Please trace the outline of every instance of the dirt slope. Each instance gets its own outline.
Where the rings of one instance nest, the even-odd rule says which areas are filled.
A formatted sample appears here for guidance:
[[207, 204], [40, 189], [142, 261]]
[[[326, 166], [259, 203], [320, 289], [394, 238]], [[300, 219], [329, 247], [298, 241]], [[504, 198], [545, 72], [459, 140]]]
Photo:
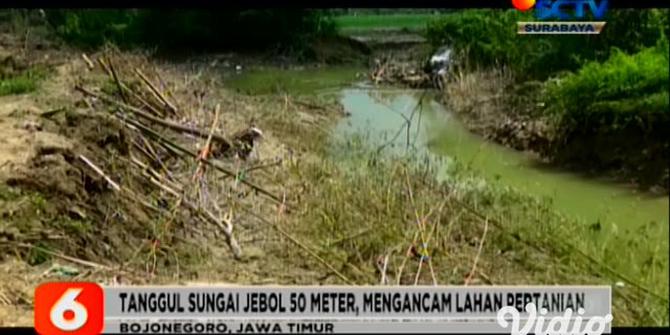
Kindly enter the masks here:
[[[163, 225], [161, 219], [119, 196], [102, 178], [76, 158], [84, 154], [123, 184], [127, 172], [123, 152], [126, 131], [110, 118], [95, 99], [87, 101], [73, 88], [79, 84], [105, 91], [112, 83], [99, 67], [90, 70], [80, 53], [65, 50], [53, 51], [47, 58], [51, 69], [36, 92], [0, 97], [0, 221], [0, 326], [32, 326], [32, 297], [34, 289], [40, 282], [58, 280], [87, 280], [110, 284], [233, 282], [243, 284], [289, 284], [318, 282], [321, 275], [310, 260], [288, 256], [295, 247], [256, 217], [269, 218], [277, 216], [277, 206], [261, 196], [245, 189], [234, 180], [209, 172], [210, 192], [241, 192], [242, 202], [250, 205], [254, 213], [235, 212], [235, 234], [244, 252], [242, 260], [234, 260], [222, 235], [211, 227], [201, 226], [186, 214], [174, 217], [176, 223]], [[273, 120], [264, 117], [275, 110], [275, 103], [235, 95], [225, 90], [215, 74], [207, 74], [207, 63], [190, 66], [182, 64], [156, 63], [139, 54], [115, 55], [118, 68], [124, 70], [141, 67], [154, 78], [159, 78], [187, 113], [179, 121], [206, 129], [212, 122], [211, 106], [216, 102], [221, 104], [221, 129], [228, 131], [243, 129], [253, 122], [264, 131], [264, 137], [257, 148], [259, 161], [249, 162], [224, 161], [229, 166], [269, 165], [247, 174], [276, 194], [291, 193], [292, 183], [286, 180], [285, 168], [281, 162], [300, 154], [283, 143], [281, 134], [272, 131]], [[196, 150], [203, 146], [202, 139], [178, 136], [189, 149]], [[35, 51], [27, 56], [34, 62], [44, 62], [46, 51]], [[307, 111], [297, 112], [312, 121], [319, 119]], [[94, 60], [102, 54], [88, 55]], [[118, 160], [108, 158], [119, 154]]]

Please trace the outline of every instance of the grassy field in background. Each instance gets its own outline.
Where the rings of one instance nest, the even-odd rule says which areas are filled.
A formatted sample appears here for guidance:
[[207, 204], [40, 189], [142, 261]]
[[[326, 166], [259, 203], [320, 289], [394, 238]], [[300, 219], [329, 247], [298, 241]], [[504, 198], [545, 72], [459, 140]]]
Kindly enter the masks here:
[[267, 69], [252, 71], [239, 76], [232, 77], [228, 82], [230, 87], [240, 92], [253, 95], [271, 94], [288, 92], [297, 95], [314, 93], [321, 89], [336, 87], [349, 84], [356, 80], [356, 74], [360, 72], [364, 73], [365, 69], [353, 66], [339, 66], [307, 71], [298, 71], [282, 69]]
[[413, 31], [423, 30], [429, 21], [440, 16], [439, 14], [398, 14], [376, 15], [371, 14], [369, 15], [341, 15], [334, 18], [339, 29], [343, 32], [354, 32], [371, 30], [394, 29], [405, 29]]

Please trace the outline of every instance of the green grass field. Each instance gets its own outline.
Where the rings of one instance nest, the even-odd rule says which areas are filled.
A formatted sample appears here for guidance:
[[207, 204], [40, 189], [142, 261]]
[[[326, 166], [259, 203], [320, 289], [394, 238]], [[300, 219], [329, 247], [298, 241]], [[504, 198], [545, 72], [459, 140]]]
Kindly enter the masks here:
[[344, 33], [374, 30], [393, 29], [405, 29], [413, 31], [423, 30], [429, 21], [440, 16], [439, 14], [393, 14], [377, 15], [372, 14], [368, 15], [346, 15], [336, 16], [335, 20], [340, 30]]

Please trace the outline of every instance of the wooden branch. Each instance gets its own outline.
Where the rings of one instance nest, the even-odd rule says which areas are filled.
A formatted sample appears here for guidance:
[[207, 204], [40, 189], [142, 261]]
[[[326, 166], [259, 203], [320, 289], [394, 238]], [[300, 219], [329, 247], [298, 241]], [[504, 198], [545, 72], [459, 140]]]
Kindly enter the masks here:
[[82, 58], [85, 62], [86, 63], [89, 70], [93, 70], [95, 67], [93, 63], [88, 56], [84, 53], [82, 53]]
[[177, 109], [174, 105], [167, 100], [167, 99], [153, 84], [141, 71], [140, 69], [136, 68], [135, 67], [135, 71], [137, 75], [141, 78], [150, 89], [157, 99], [159, 100], [166, 106], [170, 109], [173, 114], [176, 114], [178, 110]]
[[122, 191], [121, 190], [120, 186], [116, 183], [109, 177], [99, 168], [95, 165], [83, 155], [79, 155], [79, 158], [95, 171], [98, 174], [104, 178], [108, 183], [110, 185], [118, 192]]
[[237, 241], [232, 233], [233, 227], [231, 222], [227, 220], [226, 225], [223, 224], [221, 219], [219, 219], [213, 214], [211, 212], [197, 206], [176, 191], [172, 189], [168, 186], [162, 183], [154, 177], [147, 177], [152, 183], [173, 196], [181, 200], [180, 203], [181, 204], [194, 214], [215, 225], [221, 229], [226, 237], [227, 242], [235, 258], [239, 260], [242, 256], [242, 251]]
[[[124, 90], [132, 95], [136, 99], [140, 102], [152, 112], [156, 115], [163, 117], [165, 116], [165, 112], [160, 111], [155, 107], [151, 104], [143, 99], [141, 95], [132, 90], [126, 85], [117, 77], [116, 78], [116, 73], [111, 66], [111, 59], [108, 66], [102, 59], [103, 58], [98, 58], [99, 63], [105, 72], [114, 80], [117, 85], [122, 96]], [[124, 99], [124, 102], [128, 103], [126, 99]]]
[[[153, 130], [140, 123], [130, 119], [125, 119], [121, 118], [121, 120], [140, 129], [156, 140], [160, 143], [167, 147], [192, 157], [197, 158], [198, 154], [191, 151], [165, 138]], [[250, 187], [258, 192], [267, 196], [281, 204], [282, 202], [281, 198], [275, 195], [261, 187], [243, 178], [240, 182]], [[237, 174], [221, 166], [210, 159], [200, 159], [202, 161], [223, 173], [233, 177]]]
[[107, 61], [112, 77], [115, 82], [117, 86], [122, 99], [125, 104], [127, 104], [130, 102], [125, 94], [124, 90], [118, 77], [116, 71], [110, 58], [108, 58]]
[[104, 71], [110, 76], [112, 76], [111, 72], [109, 69], [109, 68], [105, 62], [102, 58], [103, 57], [98, 57], [97, 60], [103, 70]]
[[276, 223], [272, 222], [243, 206], [240, 206], [240, 208], [257, 219], [264, 223], [269, 225], [275, 229], [281, 234], [287, 238], [292, 242], [307, 252], [311, 256], [321, 263], [338, 276], [342, 280], [349, 285], [354, 285], [346, 276], [336, 269], [329, 263], [317, 254], [317, 253], [284, 230]]
[[487, 219], [485, 222], [484, 231], [480, 240], [479, 247], [478, 245], [478, 250], [473, 263], [472, 268], [466, 279], [464, 284], [465, 286], [469, 285], [469, 284], [473, 277], [477, 268], [477, 264], [481, 254], [483, 247], [484, 242], [488, 231], [489, 220]]
[[[122, 103], [108, 97], [94, 93], [78, 85], [74, 89], [84, 94], [98, 99], [126, 110], [144, 119], [171, 129], [185, 133], [196, 135], [202, 138], [208, 138], [209, 133], [196, 128], [187, 127], [177, 123], [159, 118], [147, 113], [139, 108]], [[221, 135], [213, 134], [212, 139], [222, 143], [227, 148], [232, 148], [233, 146], [231, 141]]]
[[211, 142], [213, 134], [215, 130], [218, 125], [219, 119], [220, 106], [218, 103], [215, 108], [214, 119], [210, 129], [210, 132], [204, 147], [202, 148], [200, 153], [198, 157], [199, 160], [198, 165], [196, 172], [193, 176], [193, 180], [195, 181], [197, 177], [204, 173], [204, 168], [203, 163], [201, 159], [207, 159], [211, 151]]

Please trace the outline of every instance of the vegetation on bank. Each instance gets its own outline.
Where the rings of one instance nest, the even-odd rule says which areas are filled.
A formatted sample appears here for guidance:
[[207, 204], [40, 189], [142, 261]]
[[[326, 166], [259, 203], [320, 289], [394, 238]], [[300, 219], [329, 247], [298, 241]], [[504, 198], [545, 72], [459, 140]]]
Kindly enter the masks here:
[[274, 68], [259, 70], [253, 70], [242, 76], [231, 77], [227, 84], [230, 87], [240, 92], [251, 95], [274, 94], [291, 94], [295, 95], [314, 94], [320, 90], [337, 88], [353, 83], [357, 78], [357, 73], [364, 73], [365, 69], [353, 66], [336, 66], [319, 69], [312, 69], [308, 71], [300, 71]]
[[193, 50], [224, 50], [237, 49], [265, 50], [273, 48], [303, 49], [309, 41], [319, 36], [334, 35], [335, 25], [327, 11], [319, 10], [293, 9], [216, 10], [135, 10], [87, 9], [85, 10], [48, 10], [45, 16], [58, 35], [68, 43], [85, 47], [96, 47], [108, 42], [124, 47], [140, 46], [165, 48], [173, 51], [185, 48]]
[[0, 78], [0, 96], [27, 93], [33, 91], [37, 88], [39, 76], [32, 72], [29, 71], [24, 73], [14, 76], [7, 78]]
[[[415, 156], [397, 157], [373, 151], [355, 137], [334, 145], [345, 154], [325, 153], [322, 159], [291, 165], [291, 172], [297, 174], [301, 180], [310, 180], [303, 193], [305, 201], [299, 213], [300, 218], [289, 226], [296, 235], [310, 242], [316, 252], [344, 276], [355, 283], [377, 284], [385, 277], [390, 284], [457, 285], [468, 284], [572, 284], [613, 285], [620, 280], [624, 287], [613, 287], [615, 323], [619, 325], [667, 325], [667, 270], [667, 244], [647, 242], [662, 239], [663, 226], [656, 224], [646, 225], [632, 235], [624, 231], [600, 230], [557, 214], [550, 202], [523, 195], [514, 190], [487, 183], [463, 166], [451, 165], [447, 180], [436, 178], [443, 163]], [[422, 255], [430, 256], [430, 263], [418, 261]], [[625, 256], [620, 253], [624, 243], [628, 249]], [[381, 274], [386, 262], [386, 276]]]
[[[517, 35], [517, 21], [533, 20], [532, 12], [523, 13], [515, 10], [472, 10], [449, 14], [430, 23], [426, 35], [434, 48], [447, 44], [461, 52], [460, 69], [505, 68], [511, 69], [516, 82], [544, 81], [543, 88], [532, 92], [538, 96], [530, 99], [548, 107], [542, 111], [531, 105], [522, 108], [536, 110], [533, 118], [541, 117], [548, 122], [548, 148], [536, 148], [550, 159], [563, 165], [600, 172], [604, 171], [636, 181], [644, 187], [655, 185], [668, 186], [668, 169], [665, 155], [670, 144], [663, 132], [668, 126], [668, 40], [669, 30], [668, 11], [661, 9], [644, 10], [610, 10], [605, 18], [606, 26], [600, 35]], [[519, 106], [509, 106], [501, 109], [512, 117]]]
[[[612, 284], [620, 278], [602, 268], [604, 262], [631, 280], [613, 288], [615, 321], [617, 325], [668, 325], [667, 301], [642, 291], [638, 285], [663, 297], [668, 296], [667, 243], [649, 243], [663, 237], [661, 226], [651, 223], [634, 232], [610, 233], [565, 219], [551, 210], [551, 205], [511, 191], [490, 186], [456, 166], [449, 179], [441, 183], [433, 177], [435, 164], [416, 165], [417, 159], [410, 157], [401, 159], [376, 155], [354, 143], [347, 144], [348, 155], [331, 157], [326, 153], [310, 158], [310, 154], [322, 147], [325, 134], [314, 119], [316, 114], [291, 110], [287, 94], [269, 102], [266, 114], [259, 118], [260, 128], [269, 130], [270, 138], [279, 138], [297, 153], [287, 158], [286, 169], [266, 173], [290, 185], [288, 195], [297, 198], [298, 208], [291, 208], [281, 226], [300, 239], [341, 274], [355, 283], [376, 284], [382, 277], [378, 265], [386, 262], [389, 281], [399, 280], [404, 284], [434, 284], [432, 271], [438, 284], [488, 283], [499, 284]], [[91, 217], [74, 220], [57, 217], [58, 223], [36, 221], [33, 209], [42, 210], [53, 205], [37, 194], [28, 194], [25, 219], [33, 219], [34, 225], [22, 225], [42, 240], [45, 227], [56, 227], [77, 237], [98, 241], [118, 233], [121, 242], [130, 232], [133, 238], [146, 240], [137, 250], [117, 248], [125, 244], [96, 244], [96, 249], [110, 253], [104, 261], [122, 264], [124, 269], [157, 268], [179, 280], [204, 270], [207, 258], [223, 258], [227, 256], [207, 249], [210, 239], [191, 239], [191, 234], [178, 229], [199, 229], [189, 221], [176, 225], [167, 216], [155, 224], [127, 229], [137, 225], [136, 220], [126, 220], [124, 215], [114, 216], [121, 224], [97, 226]], [[309, 282], [309, 270], [324, 276], [311, 281], [343, 283], [330, 270], [287, 241], [282, 241], [282, 249], [269, 249], [267, 263], [258, 266], [258, 275], [274, 280]], [[67, 130], [70, 137], [82, 136], [73, 130], [90, 123], [92, 138], [86, 142], [94, 146], [112, 139], [107, 151], [113, 152], [117, 130], [87, 115]], [[112, 191], [104, 191], [105, 182], [84, 180], [95, 187], [87, 198], [113, 209], [121, 204]], [[274, 74], [265, 92], [282, 92], [289, 89], [310, 88], [311, 84], [274, 79]], [[428, 240], [428, 249], [415, 251], [431, 257], [431, 266], [405, 254], [410, 245], [421, 246], [423, 237]], [[220, 272], [217, 278], [241, 282], [237, 269], [247, 265], [214, 266]], [[81, 241], [66, 243], [60, 244], [83, 253], [76, 256], [89, 260], [88, 248], [81, 248]], [[36, 249], [27, 256], [31, 264], [43, 263], [48, 256]], [[257, 245], [259, 240], [276, 239], [277, 234], [259, 234], [247, 243]], [[0, 200], [19, 196], [0, 188]], [[266, 272], [265, 264], [281, 267], [278, 273]], [[201, 81], [190, 87], [213, 88]], [[50, 165], [45, 168], [51, 176], [55, 175]], [[594, 243], [595, 238], [604, 238], [604, 243]], [[223, 110], [231, 110], [229, 99]], [[100, 234], [91, 228], [104, 228]], [[61, 115], [68, 120], [70, 112]], [[281, 113], [277, 106], [285, 106]], [[76, 218], [82, 214], [68, 214]], [[48, 243], [62, 243], [57, 239]]]
[[21, 94], [31, 92], [37, 89], [40, 81], [45, 77], [47, 71], [40, 67], [31, 67], [26, 64], [17, 64], [17, 63], [12, 56], [9, 56], [0, 62], [0, 96], [16, 94]]
[[635, 54], [629, 54], [616, 50], [606, 62], [588, 62], [578, 72], [567, 75], [557, 82], [551, 82], [548, 86], [549, 112], [557, 116], [557, 132], [552, 150], [556, 160], [591, 166], [599, 170], [623, 169], [630, 177], [637, 178], [643, 187], [658, 184], [668, 185], [668, 169], [666, 155], [670, 146], [666, 130], [670, 128], [668, 39], [661, 39], [657, 46], [645, 49]]
[[497, 66], [503, 64], [513, 69], [519, 79], [544, 79], [561, 71], [573, 71], [578, 69], [587, 61], [602, 61], [608, 58], [615, 48], [627, 53], [634, 53], [654, 45], [661, 35], [669, 36], [668, 11], [659, 9], [651, 10], [610, 10], [605, 18], [606, 26], [600, 35], [517, 35], [517, 21], [534, 21], [533, 12], [522, 12], [514, 10], [470, 10], [451, 13], [429, 23], [425, 34], [434, 48], [447, 45], [464, 52], [470, 65], [482, 66]]
[[[385, 277], [388, 284], [458, 285], [471, 284], [520, 285], [559, 284], [612, 285], [615, 325], [667, 325], [668, 264], [666, 236], [667, 229], [659, 222], [650, 222], [634, 230], [624, 227], [617, 229], [575, 220], [557, 213], [550, 200], [525, 195], [512, 188], [485, 181], [464, 162], [443, 160], [411, 152], [407, 155], [396, 155], [389, 151], [377, 151], [369, 145], [364, 134], [342, 137], [301, 121], [298, 114], [269, 113], [263, 120], [263, 127], [277, 134], [287, 134], [286, 139], [296, 151], [310, 153], [302, 158], [287, 161], [286, 179], [310, 181], [302, 184], [300, 205], [293, 214], [285, 216], [281, 226], [318, 255], [323, 261], [336, 270], [323, 280], [327, 283], [341, 283], [345, 279], [355, 284], [376, 285]], [[301, 248], [290, 248], [285, 251], [290, 259], [305, 257]], [[324, 264], [310, 259], [308, 268], [324, 268]], [[283, 103], [283, 95], [266, 102], [272, 106]], [[429, 256], [430, 263], [418, 261], [422, 255]]]

